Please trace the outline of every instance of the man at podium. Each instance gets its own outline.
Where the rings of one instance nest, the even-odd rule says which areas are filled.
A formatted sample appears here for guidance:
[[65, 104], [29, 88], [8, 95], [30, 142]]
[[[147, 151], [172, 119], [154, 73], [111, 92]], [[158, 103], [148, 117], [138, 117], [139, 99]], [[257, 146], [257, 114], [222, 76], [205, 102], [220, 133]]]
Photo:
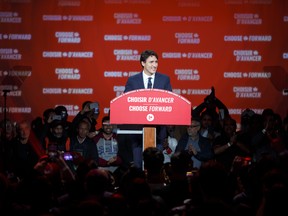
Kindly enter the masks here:
[[[135, 90], [140, 89], [145, 89], [149, 88], [160, 89], [170, 91], [172, 91], [172, 87], [170, 81], [170, 77], [157, 71], [158, 67], [158, 55], [155, 51], [151, 50], [146, 50], [141, 53], [140, 58], [140, 63], [143, 70], [137, 74], [133, 75], [134, 76], [129, 77], [126, 83], [124, 93]], [[143, 139], [142, 135], [133, 134], [131, 137], [132, 146], [133, 154], [133, 162], [136, 167], [141, 168], [142, 166]], [[164, 140], [167, 136], [166, 127], [164, 126], [156, 126], [156, 142], [158, 148], [162, 151], [162, 144]]]

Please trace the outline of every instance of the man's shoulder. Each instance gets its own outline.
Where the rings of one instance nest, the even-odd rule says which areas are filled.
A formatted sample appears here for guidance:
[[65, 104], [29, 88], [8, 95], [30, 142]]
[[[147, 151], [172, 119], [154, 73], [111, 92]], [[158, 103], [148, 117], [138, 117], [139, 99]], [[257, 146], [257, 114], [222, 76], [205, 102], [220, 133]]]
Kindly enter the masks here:
[[136, 73], [128, 77], [128, 79], [134, 79], [132, 78], [142, 77], [142, 72], [138, 72], [140, 73]]
[[209, 144], [210, 145], [211, 144], [211, 140], [210, 139], [199, 134], [199, 142], [203, 144]]
[[155, 73], [155, 79], [156, 77], [161, 78], [166, 78], [166, 79], [170, 77], [166, 74], [160, 72], [156, 72], [158, 73]]

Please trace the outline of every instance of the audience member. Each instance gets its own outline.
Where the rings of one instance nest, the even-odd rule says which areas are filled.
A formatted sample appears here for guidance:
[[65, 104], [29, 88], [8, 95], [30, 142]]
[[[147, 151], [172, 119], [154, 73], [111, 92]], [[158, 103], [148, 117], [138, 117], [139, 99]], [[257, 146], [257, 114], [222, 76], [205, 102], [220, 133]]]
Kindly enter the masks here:
[[128, 207], [128, 212], [126, 215], [130, 216], [137, 215], [141, 216], [145, 216], [150, 215], [148, 216], [157, 215], [162, 216], [167, 215], [167, 209], [165, 204], [160, 196], [155, 195], [152, 193], [148, 183], [146, 180], [146, 176], [144, 171], [136, 167], [130, 167], [123, 175], [120, 182], [119, 187], [118, 194], [122, 196], [125, 200]]
[[23, 120], [18, 123], [16, 127], [17, 129], [17, 136], [12, 140], [11, 141], [11, 155], [9, 155], [10, 158], [9, 163], [12, 168], [12, 172], [15, 176], [21, 180], [22, 179], [28, 175], [30, 175], [35, 165], [38, 161], [39, 157], [44, 153], [42, 147], [39, 143], [36, 143], [37, 139], [32, 139], [31, 123], [27, 120]]
[[217, 98], [215, 93], [215, 89], [212, 85], [211, 89], [211, 93], [207, 96], [205, 97], [203, 102], [195, 107], [192, 111], [192, 117], [200, 118], [201, 117], [201, 113], [204, 111], [209, 112], [212, 117], [213, 123], [214, 123], [213, 127], [215, 131], [219, 131], [222, 126], [222, 120], [227, 116], [229, 116], [229, 111], [225, 104], [218, 98]]
[[102, 119], [102, 127], [97, 135], [93, 138], [98, 150], [99, 160], [99, 168], [107, 170], [114, 174], [116, 179], [118, 174], [122, 172], [123, 166], [124, 168], [123, 163], [121, 156], [121, 152], [119, 150], [119, 144], [117, 139], [117, 135], [113, 130], [113, 126], [110, 122], [110, 117], [105, 115]]
[[9, 170], [9, 160], [11, 160], [10, 155], [11, 149], [12, 147], [11, 142], [16, 136], [16, 129], [15, 125], [11, 119], [5, 119], [0, 122], [0, 133], [1, 138], [0, 143], [1, 150], [0, 154], [1, 158], [0, 156], [1, 163], [0, 161], [0, 167], [2, 172], [5, 172]]
[[167, 132], [168, 137], [164, 139], [163, 146], [163, 151], [162, 151], [164, 155], [164, 164], [166, 163], [170, 163], [171, 159], [171, 157], [174, 153], [177, 145], [178, 144], [178, 140], [174, 137], [174, 134], [176, 126], [174, 125], [168, 125], [166, 126]]
[[194, 117], [191, 121], [191, 125], [187, 127], [187, 133], [182, 136], [179, 141], [176, 148], [175, 152], [178, 152], [183, 150], [187, 151], [190, 155], [193, 162], [193, 166], [195, 169], [199, 169], [202, 163], [202, 162], [214, 159], [214, 152], [213, 150], [211, 141], [207, 138], [203, 137], [199, 132], [201, 126], [200, 125], [200, 120]]
[[31, 122], [31, 126], [32, 130], [35, 134], [36, 136], [40, 141], [44, 139], [47, 134], [49, 130], [49, 125], [53, 120], [52, 116], [56, 115], [55, 112], [54, 108], [48, 108], [43, 111], [42, 117], [37, 117]]
[[200, 168], [197, 177], [197, 184], [194, 185], [200, 190], [199, 198], [200, 200], [197, 204], [191, 203], [186, 213], [188, 215], [202, 216], [216, 214], [214, 215], [231, 216], [240, 216], [240, 215], [232, 204], [233, 197], [235, 189], [234, 186], [233, 179], [230, 178], [229, 174], [222, 164], [213, 160], [211, 160], [204, 163]]
[[200, 114], [200, 119], [201, 125], [199, 133], [204, 137], [208, 138], [213, 142], [216, 137], [220, 135], [220, 131], [222, 130], [223, 124], [222, 122], [221, 127], [218, 127], [218, 131], [215, 130], [215, 125], [217, 125], [219, 121], [217, 119], [217, 122], [213, 122], [216, 120], [213, 117], [213, 116], [207, 109]]
[[[276, 158], [278, 158], [279, 154], [285, 150], [285, 146], [282, 142], [281, 137], [278, 136], [278, 132], [275, 129], [275, 114], [273, 110], [269, 108], [265, 109], [264, 109], [261, 115], [262, 122], [261, 129], [252, 137], [251, 142], [251, 146], [253, 149], [253, 160], [255, 161], [259, 161], [262, 157], [266, 156], [270, 156]], [[278, 142], [277, 141], [276, 138], [280, 138], [280, 144], [279, 142], [275, 145], [274, 146], [274, 141]]]
[[193, 168], [193, 162], [190, 155], [187, 151], [183, 150], [174, 153], [171, 158], [170, 169], [169, 171], [165, 170], [168, 175], [169, 182], [161, 191], [160, 195], [164, 200], [169, 210], [171, 210], [175, 207], [181, 206], [186, 199], [191, 199], [192, 194], [190, 178], [193, 174], [192, 172]]
[[148, 147], [144, 149], [143, 154], [143, 159], [144, 169], [146, 176], [146, 180], [148, 183], [150, 187], [152, 194], [156, 194], [164, 188], [164, 186], [169, 182], [166, 182], [166, 178], [164, 170], [163, 171], [164, 165], [164, 156], [162, 152], [158, 148], [154, 147]]
[[60, 151], [65, 152], [70, 151], [70, 138], [66, 132], [64, 128], [64, 124], [62, 120], [53, 120], [50, 124], [50, 128], [49, 132], [46, 136], [44, 140], [43, 146], [46, 152], [47, 153], [51, 153], [55, 151]]
[[251, 159], [252, 154], [250, 148], [250, 146], [246, 146], [245, 143], [240, 142], [237, 138], [236, 128], [237, 130], [236, 120], [230, 117], [228, 117], [223, 120], [223, 129], [220, 136], [216, 137], [213, 143], [213, 147], [215, 156], [215, 159], [219, 162], [220, 162], [225, 166], [227, 170], [230, 170], [235, 157], [237, 156], [246, 157], [250, 157]]
[[69, 121], [68, 118], [69, 117], [67, 108], [63, 105], [60, 105], [56, 106], [54, 110], [55, 110], [55, 114], [58, 116], [60, 116], [60, 118], [63, 123], [63, 128], [66, 134], [70, 137], [73, 134], [74, 130], [73, 132], [73, 127], [72, 122]]
[[[90, 124], [90, 128], [89, 132], [88, 137], [93, 138], [97, 133], [96, 124], [97, 126], [97, 120], [99, 116], [100, 112], [99, 111], [99, 106], [98, 102], [86, 101], [85, 100], [82, 104], [82, 108], [76, 115], [73, 119], [72, 122], [74, 130], [72, 131], [76, 132], [78, 124], [80, 121], [85, 120]], [[91, 106], [91, 104], [95, 104], [95, 107]], [[98, 105], [98, 110], [97, 108]]]
[[70, 139], [70, 152], [72, 153], [72, 157], [76, 157], [77, 158], [72, 158], [73, 162], [78, 164], [81, 162], [81, 158], [89, 163], [96, 163], [94, 164], [98, 166], [98, 162], [99, 158], [98, 151], [96, 144], [93, 140], [93, 139], [88, 137], [88, 134], [90, 130], [90, 125], [87, 121], [83, 120], [78, 123], [77, 131], [76, 134], [73, 134]]

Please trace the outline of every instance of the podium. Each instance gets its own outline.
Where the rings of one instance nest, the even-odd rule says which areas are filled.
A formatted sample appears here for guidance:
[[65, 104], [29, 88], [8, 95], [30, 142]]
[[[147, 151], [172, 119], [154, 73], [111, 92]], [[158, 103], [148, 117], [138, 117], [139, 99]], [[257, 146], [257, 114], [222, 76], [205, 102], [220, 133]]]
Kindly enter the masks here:
[[117, 129], [117, 134], [143, 134], [143, 150], [149, 146], [156, 147], [156, 130], [155, 125], [191, 125], [191, 102], [179, 95], [169, 91], [158, 89], [140, 89], [124, 93], [110, 101], [110, 123], [121, 126], [125, 129]]

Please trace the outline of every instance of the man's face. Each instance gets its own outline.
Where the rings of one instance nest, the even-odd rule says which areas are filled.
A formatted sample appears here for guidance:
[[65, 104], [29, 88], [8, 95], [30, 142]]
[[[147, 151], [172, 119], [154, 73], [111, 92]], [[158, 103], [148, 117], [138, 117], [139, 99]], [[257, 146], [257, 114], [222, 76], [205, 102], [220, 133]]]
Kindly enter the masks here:
[[142, 61], [141, 63], [143, 67], [144, 73], [150, 76], [156, 73], [157, 72], [158, 64], [158, 60], [155, 56], [151, 56], [146, 59], [146, 62], [144, 62]]
[[111, 134], [112, 133], [113, 127], [110, 123], [110, 121], [105, 121], [102, 123], [102, 127], [105, 134]]
[[226, 120], [224, 120], [223, 127], [224, 131], [228, 134], [232, 134], [231, 135], [236, 132], [236, 129], [235, 124], [232, 120], [228, 119]]
[[82, 138], [85, 138], [89, 132], [89, 127], [88, 123], [80, 123], [78, 129], [78, 136]]
[[31, 128], [30, 125], [29, 125], [26, 123], [23, 123], [19, 124], [19, 134], [21, 139], [28, 139], [30, 135]]
[[187, 127], [187, 131], [188, 135], [193, 137], [193, 136], [197, 135], [199, 130], [200, 130], [200, 122], [192, 120], [191, 123], [191, 125]]
[[212, 126], [212, 121], [213, 121], [211, 116], [209, 115], [204, 115], [202, 119], [201, 120], [201, 124], [203, 128], [209, 128], [207, 127]]
[[61, 138], [63, 136], [63, 132], [64, 130], [62, 125], [57, 125], [59, 126], [54, 127], [52, 130], [53, 135], [58, 138]]

